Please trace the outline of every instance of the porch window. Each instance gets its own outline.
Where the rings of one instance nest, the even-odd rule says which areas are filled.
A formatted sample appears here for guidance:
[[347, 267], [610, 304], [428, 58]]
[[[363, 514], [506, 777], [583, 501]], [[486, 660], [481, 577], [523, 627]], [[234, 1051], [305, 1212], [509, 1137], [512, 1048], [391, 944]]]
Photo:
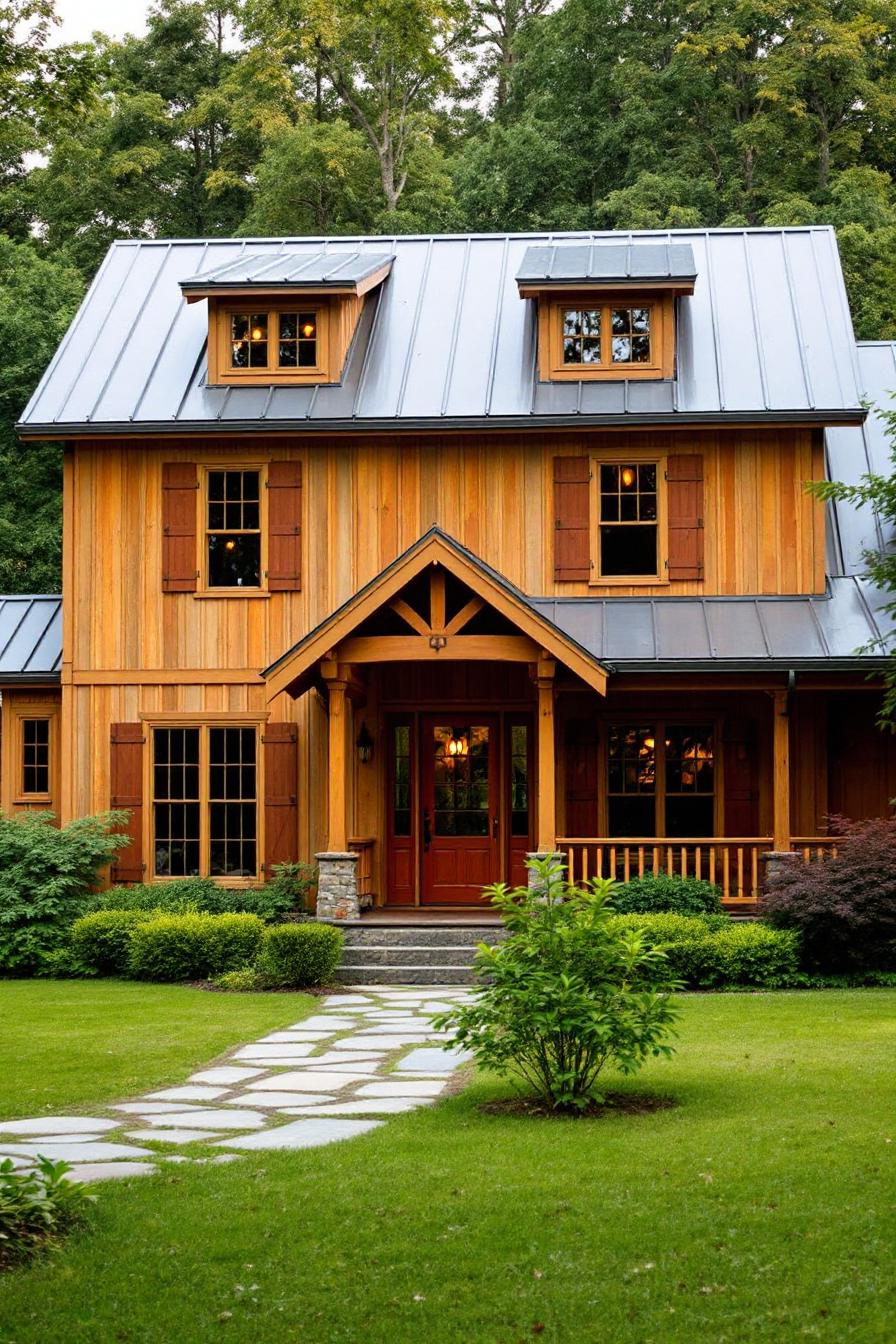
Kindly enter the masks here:
[[255, 727], [204, 726], [158, 727], [152, 731], [153, 829], [154, 872], [156, 877], [206, 876], [255, 879], [257, 875], [257, 731]]
[[599, 578], [656, 578], [659, 574], [658, 538], [659, 530], [658, 463], [601, 463], [599, 470], [598, 512], [599, 524]]
[[22, 781], [21, 790], [23, 795], [50, 796], [50, 720], [46, 718], [25, 718], [21, 721], [22, 727]]
[[608, 737], [607, 793], [609, 834], [613, 836], [695, 838], [715, 835], [715, 797], [716, 785], [714, 729], [709, 723], [646, 722], [611, 726]]
[[257, 470], [208, 470], [207, 475], [206, 525], [207, 581], [209, 588], [259, 588], [261, 584], [261, 472]]

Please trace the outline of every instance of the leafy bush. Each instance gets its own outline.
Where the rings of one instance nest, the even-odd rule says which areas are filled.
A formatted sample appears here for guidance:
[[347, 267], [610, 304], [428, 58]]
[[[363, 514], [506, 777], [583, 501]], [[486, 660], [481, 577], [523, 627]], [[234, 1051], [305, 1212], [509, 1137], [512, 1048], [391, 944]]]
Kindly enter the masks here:
[[658, 873], [635, 878], [617, 887], [613, 895], [613, 906], [619, 913], [654, 913], [669, 912], [683, 915], [722, 914], [721, 888], [712, 883], [692, 877], [683, 877]]
[[[261, 888], [225, 888], [209, 878], [196, 877], [117, 887], [96, 894], [88, 903], [91, 910], [110, 909], [155, 910], [171, 913], [253, 913], [266, 922], [274, 922], [297, 907], [305, 909], [300, 879], [297, 875], [282, 878], [278, 876]], [[283, 865], [283, 868], [313, 870], [307, 865]]]
[[69, 925], [82, 913], [87, 895], [99, 880], [100, 871], [128, 841], [114, 830], [126, 821], [125, 813], [112, 813], [79, 819], [62, 828], [55, 827], [47, 813], [30, 813], [14, 819], [0, 815], [0, 971], [28, 973], [39, 969], [45, 956], [64, 944]]
[[774, 929], [760, 923], [735, 921], [725, 916], [700, 917], [667, 914], [663, 915], [622, 915], [615, 920], [620, 928], [640, 931], [648, 944], [663, 950], [675, 976], [690, 988], [710, 988], [743, 986], [778, 988], [800, 984], [799, 939], [793, 932]]
[[256, 915], [246, 913], [214, 915], [200, 913], [158, 914], [143, 922], [135, 923], [131, 930], [127, 972], [135, 978], [156, 981], [173, 981], [208, 978], [250, 965], [259, 951], [264, 925]]
[[763, 902], [763, 915], [776, 927], [800, 931], [805, 963], [811, 969], [836, 972], [860, 969], [896, 969], [896, 818], [867, 820], [856, 822], [835, 818], [831, 829], [839, 835], [837, 856], [808, 864], [796, 863], [780, 870], [768, 883]]
[[264, 988], [256, 970], [252, 967], [245, 968], [228, 971], [219, 976], [215, 977], [214, 983], [218, 988], [231, 992], [248, 992], [257, 991]]
[[488, 981], [475, 991], [473, 1002], [457, 1007], [435, 1019], [436, 1025], [451, 1029], [455, 1044], [472, 1050], [479, 1064], [502, 1075], [516, 1075], [531, 1087], [544, 1102], [559, 1111], [578, 1111], [596, 1099], [599, 1076], [611, 1064], [624, 1073], [635, 1073], [649, 1057], [672, 1054], [668, 1041], [676, 1014], [668, 996], [675, 983], [664, 953], [651, 945], [637, 928], [626, 928], [612, 917], [610, 902], [616, 884], [607, 879], [596, 879], [580, 890], [565, 881], [561, 864], [555, 859], [530, 861], [537, 878], [537, 887], [508, 890], [502, 883], [485, 890], [504, 921], [508, 936], [494, 947], [480, 946], [475, 968]]
[[152, 912], [135, 909], [111, 909], [96, 911], [83, 916], [74, 922], [70, 935], [70, 948], [73, 964], [103, 975], [125, 974], [127, 970], [132, 930], [138, 925], [153, 918]]
[[16, 1172], [11, 1157], [0, 1161], [0, 1269], [31, 1257], [44, 1247], [55, 1244], [59, 1236], [84, 1218], [95, 1197], [87, 1193], [83, 1186], [64, 1177], [71, 1169], [69, 1164], [38, 1157], [34, 1171]]
[[270, 988], [303, 988], [324, 983], [331, 977], [340, 961], [343, 944], [343, 936], [340, 930], [331, 925], [309, 922], [305, 923], [275, 925], [265, 930], [256, 967], [261, 983]]
[[312, 894], [317, 887], [318, 873], [316, 865], [301, 863], [285, 863], [271, 867], [272, 877], [263, 890], [265, 894], [281, 903], [280, 907], [283, 913], [290, 912], [308, 912]]

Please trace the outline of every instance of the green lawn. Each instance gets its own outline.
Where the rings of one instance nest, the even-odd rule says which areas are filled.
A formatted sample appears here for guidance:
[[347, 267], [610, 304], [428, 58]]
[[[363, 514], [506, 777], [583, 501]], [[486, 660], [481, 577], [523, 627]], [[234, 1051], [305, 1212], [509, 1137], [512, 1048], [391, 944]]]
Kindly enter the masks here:
[[[210, 1338], [254, 1344], [507, 1344], [534, 1339], [571, 1344], [786, 1344], [798, 1340], [893, 1342], [896, 1326], [893, 1250], [896, 1239], [896, 991], [696, 996], [685, 998], [679, 1053], [672, 1062], [658, 1062], [623, 1088], [674, 1095], [676, 1109], [583, 1122], [482, 1115], [477, 1105], [508, 1090], [488, 1078], [432, 1110], [396, 1118], [363, 1139], [301, 1154], [266, 1154], [221, 1168], [174, 1167], [160, 1177], [102, 1188], [91, 1230], [75, 1233], [59, 1254], [0, 1283], [0, 1339], [6, 1344], [206, 1343]], [[39, 1022], [31, 1046], [40, 1049]]]
[[13, 1118], [69, 1110], [88, 1110], [92, 1105], [117, 1101], [140, 1092], [182, 1081], [187, 1074], [237, 1044], [307, 1015], [316, 1002], [308, 995], [233, 995], [204, 992], [177, 986], [136, 984], [114, 981], [0, 981], [0, 1118]]

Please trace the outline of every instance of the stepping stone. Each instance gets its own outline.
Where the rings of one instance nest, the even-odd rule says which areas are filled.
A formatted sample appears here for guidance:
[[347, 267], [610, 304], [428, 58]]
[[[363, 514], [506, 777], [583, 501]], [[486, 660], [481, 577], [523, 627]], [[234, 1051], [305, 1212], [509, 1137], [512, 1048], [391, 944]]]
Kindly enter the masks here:
[[85, 1183], [155, 1174], [158, 1168], [151, 1163], [139, 1161], [113, 1162], [76, 1163], [66, 1175], [65, 1179], [75, 1182]]
[[215, 1084], [228, 1086], [246, 1081], [261, 1074], [265, 1071], [260, 1068], [229, 1066], [216, 1066], [191, 1075], [188, 1081], [192, 1083]]
[[122, 1158], [153, 1156], [150, 1150], [120, 1143], [100, 1141], [79, 1143], [75, 1141], [49, 1143], [38, 1140], [11, 1145], [0, 1144], [0, 1154], [8, 1154], [14, 1156], [45, 1156], [55, 1161], [80, 1162], [111, 1160]]
[[[331, 1091], [338, 1088], [343, 1088], [355, 1082], [363, 1082], [368, 1080], [368, 1074], [353, 1072], [339, 1073], [309, 1070], [308, 1072], [292, 1072], [279, 1075], [275, 1080], [277, 1088], [285, 1091], [312, 1092], [317, 1093]], [[255, 1090], [264, 1090], [266, 1085], [262, 1083], [249, 1084], [248, 1092], [250, 1096]], [[267, 1090], [271, 1089], [268, 1083]]]
[[407, 1112], [422, 1106], [431, 1105], [433, 1098], [395, 1098], [348, 1101], [341, 1105], [333, 1104], [308, 1107], [291, 1107], [284, 1110], [285, 1115], [324, 1115], [339, 1116], [396, 1114]]
[[241, 1160], [240, 1154], [222, 1154], [211, 1157], [206, 1157], [193, 1159], [195, 1164], [221, 1165]]
[[204, 1112], [200, 1118], [193, 1113], [148, 1118], [155, 1129], [179, 1128], [197, 1123], [204, 1127], [214, 1130], [262, 1128], [268, 1118], [253, 1109], [232, 1110], [210, 1109]]
[[244, 1047], [236, 1052], [232, 1058], [250, 1060], [262, 1063], [275, 1057], [293, 1059], [303, 1058], [310, 1054], [315, 1046], [309, 1042], [291, 1044], [267, 1044], [257, 1043]]
[[294, 1067], [302, 1067], [317, 1068], [323, 1065], [337, 1065], [350, 1067], [361, 1066], [359, 1067], [375, 1066], [379, 1064], [388, 1051], [384, 1048], [376, 1051], [356, 1052], [327, 1051], [321, 1054], [312, 1056], [303, 1061], [294, 1062]]
[[432, 1081], [404, 1080], [395, 1082], [388, 1081], [368, 1083], [358, 1089], [356, 1095], [360, 1097], [382, 1098], [393, 1097], [409, 1098], [422, 1097], [436, 1097], [442, 1092], [445, 1086], [444, 1082]]
[[443, 1050], [438, 1048], [412, 1050], [396, 1067], [396, 1072], [404, 1073], [411, 1072], [440, 1074], [453, 1072], [459, 1065], [472, 1058], [472, 1052], [458, 1049]]
[[178, 1143], [189, 1143], [201, 1140], [209, 1140], [218, 1138], [218, 1132], [213, 1130], [179, 1129], [161, 1130], [145, 1129], [129, 1132], [127, 1137], [141, 1142], [150, 1141]]
[[[98, 1143], [102, 1141], [104, 1136], [100, 1134], [66, 1134], [41, 1135], [39, 1139], [40, 1144], [73, 1144]], [[34, 1142], [38, 1142], [36, 1137]]]
[[308, 1042], [322, 1043], [337, 1033], [335, 1028], [331, 1032], [321, 1031], [311, 1031], [289, 1030], [273, 1033], [261, 1039], [260, 1044], [284, 1044]]
[[219, 1088], [198, 1084], [191, 1084], [158, 1091], [147, 1094], [147, 1100], [195, 1102], [216, 1100], [227, 1094], [230, 1088]]
[[349, 993], [345, 994], [328, 995], [322, 1004], [323, 1008], [328, 1009], [334, 1006], [339, 1006], [348, 1005], [355, 1006], [370, 1002], [369, 998], [361, 993]]
[[245, 1138], [219, 1140], [217, 1146], [235, 1147], [247, 1151], [285, 1149], [300, 1149], [321, 1146], [334, 1142], [355, 1137], [379, 1127], [383, 1122], [376, 1120], [345, 1120], [325, 1118], [305, 1118]]
[[99, 1134], [120, 1127], [123, 1121], [79, 1116], [46, 1116], [41, 1117], [0, 1122], [0, 1134], [50, 1134], [54, 1135]]
[[407, 1033], [412, 1034], [427, 1034], [427, 1038], [440, 1035], [426, 1018], [417, 1019], [403, 1019], [399, 1022], [372, 1023], [365, 1029], [372, 1035], [398, 1035]]
[[314, 1015], [297, 1024], [289, 1030], [316, 1031], [324, 1031], [330, 1033], [341, 1030], [350, 1030], [357, 1026], [357, 1019], [353, 1017], [335, 1014], [331, 1015]]
[[140, 1116], [157, 1114], [184, 1113], [188, 1110], [198, 1115], [203, 1114], [203, 1108], [199, 1106], [187, 1107], [182, 1104], [170, 1102], [165, 1103], [161, 1102], [144, 1101], [119, 1104], [112, 1108], [127, 1114], [135, 1114]]
[[407, 1045], [425, 1042], [430, 1039], [426, 1034], [418, 1033], [404, 1033], [391, 1035], [347, 1037], [343, 1040], [335, 1041], [332, 1047], [337, 1050], [354, 1050], [360, 1053], [366, 1050], [392, 1050], [401, 1048]]
[[231, 1105], [248, 1104], [257, 1107], [285, 1108], [304, 1104], [323, 1103], [334, 1100], [330, 1094], [304, 1094], [296, 1092], [273, 1092], [258, 1092], [244, 1094], [241, 1098], [233, 1100], [225, 1104]]

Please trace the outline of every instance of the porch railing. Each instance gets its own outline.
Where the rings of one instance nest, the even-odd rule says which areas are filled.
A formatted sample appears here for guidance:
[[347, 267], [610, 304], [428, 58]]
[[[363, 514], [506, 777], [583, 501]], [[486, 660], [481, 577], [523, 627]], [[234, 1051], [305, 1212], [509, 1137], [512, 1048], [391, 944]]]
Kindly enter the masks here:
[[359, 855], [356, 876], [359, 900], [362, 907], [372, 904], [374, 895], [373, 888], [373, 856], [375, 839], [371, 837], [360, 838], [354, 837], [348, 840], [348, 849]]
[[824, 860], [832, 857], [836, 857], [839, 851], [839, 837], [821, 836], [801, 836], [791, 838], [791, 849], [801, 855], [805, 863]]

